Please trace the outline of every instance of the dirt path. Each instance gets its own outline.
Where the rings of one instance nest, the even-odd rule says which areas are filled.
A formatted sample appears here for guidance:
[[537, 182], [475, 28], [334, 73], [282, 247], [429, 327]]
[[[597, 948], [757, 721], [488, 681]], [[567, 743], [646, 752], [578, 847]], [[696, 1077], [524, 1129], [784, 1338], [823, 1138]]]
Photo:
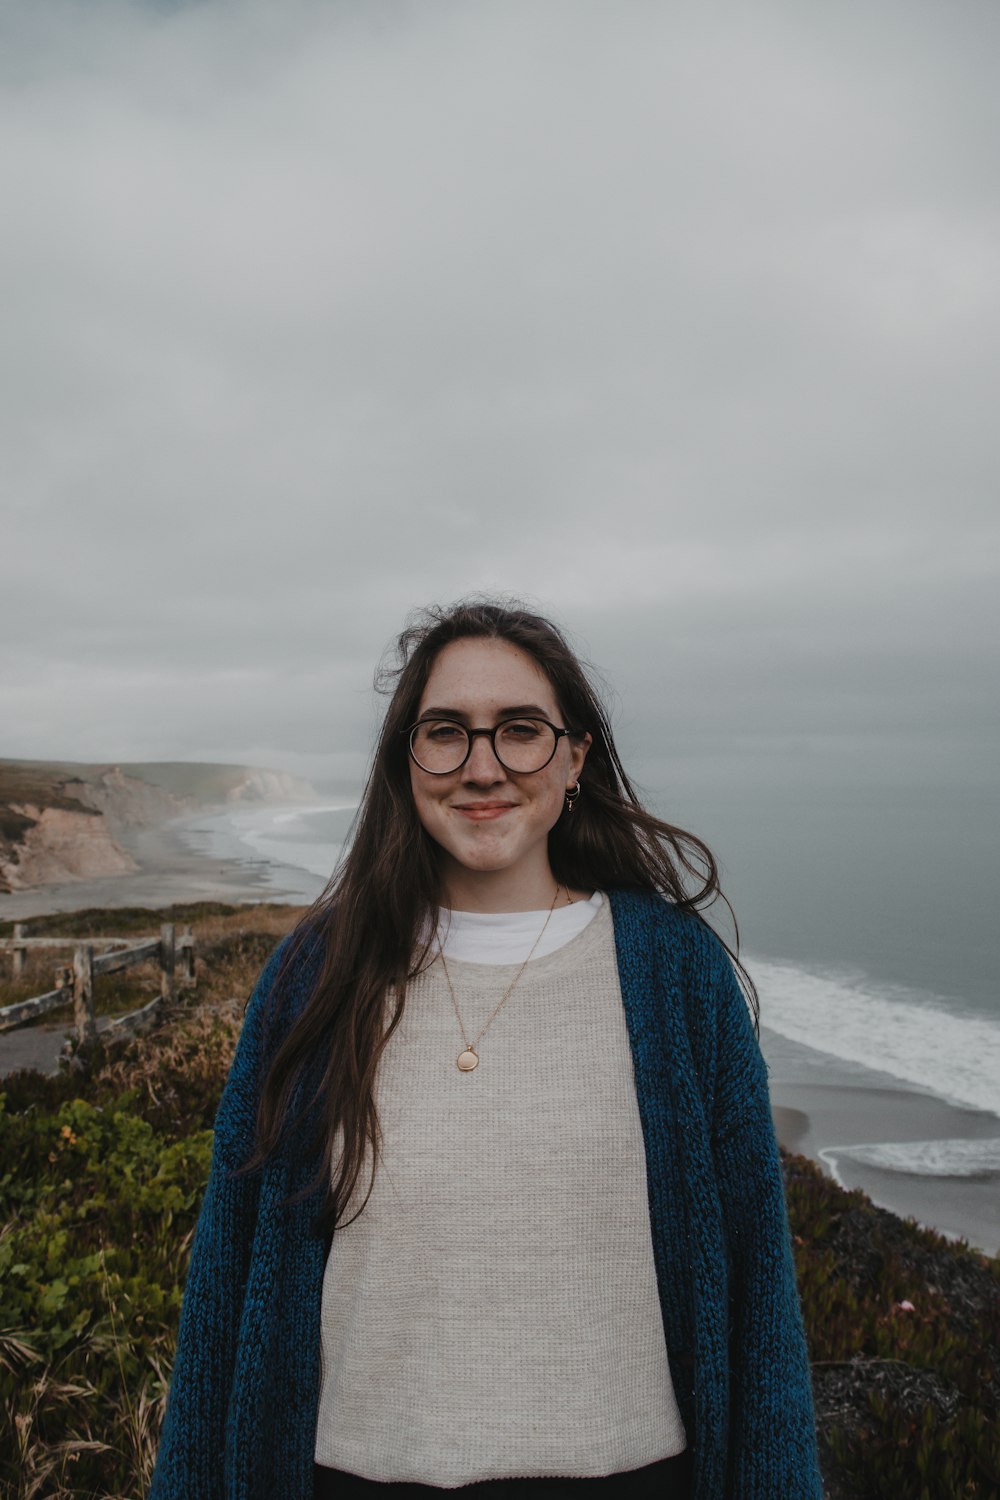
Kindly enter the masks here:
[[48, 1027], [37, 1025], [27, 1026], [0, 1035], [0, 1077], [19, 1069], [30, 1069], [44, 1073], [57, 1072], [58, 1060], [67, 1027]]
[[[66, 1035], [71, 1028], [65, 1023], [58, 1025], [36, 1024], [0, 1034], [0, 1078], [19, 1069], [28, 1069], [47, 1074], [57, 1073], [59, 1058]], [[98, 1017], [96, 1028], [100, 1031], [111, 1022], [112, 1017]]]

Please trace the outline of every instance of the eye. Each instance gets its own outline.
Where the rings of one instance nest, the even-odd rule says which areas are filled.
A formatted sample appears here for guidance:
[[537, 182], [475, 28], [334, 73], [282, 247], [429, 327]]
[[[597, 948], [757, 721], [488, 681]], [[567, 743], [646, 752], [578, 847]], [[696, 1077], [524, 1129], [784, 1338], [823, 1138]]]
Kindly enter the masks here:
[[504, 740], [526, 743], [538, 738], [545, 733], [546, 726], [537, 721], [527, 719], [506, 721], [499, 728]]
[[422, 736], [436, 743], [443, 744], [455, 742], [464, 737], [465, 731], [458, 725], [445, 721], [439, 721], [422, 724], [420, 728]]

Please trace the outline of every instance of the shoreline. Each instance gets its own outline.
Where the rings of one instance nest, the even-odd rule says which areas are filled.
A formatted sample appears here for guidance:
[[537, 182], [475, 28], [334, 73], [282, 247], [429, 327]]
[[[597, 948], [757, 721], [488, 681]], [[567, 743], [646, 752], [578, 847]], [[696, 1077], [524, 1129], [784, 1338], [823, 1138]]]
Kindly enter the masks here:
[[[811, 1158], [842, 1188], [863, 1190], [874, 1203], [903, 1218], [912, 1218], [953, 1240], [961, 1239], [990, 1256], [1000, 1253], [1000, 1116], [955, 1103], [877, 1070], [845, 1062], [792, 1041], [762, 1025], [761, 1043], [768, 1066], [773, 1118], [779, 1142], [788, 1150]], [[858, 1160], [853, 1148], [901, 1148], [863, 1151], [870, 1160]], [[915, 1171], [918, 1162], [934, 1165], [931, 1171]], [[993, 1164], [981, 1170], [981, 1155]]]

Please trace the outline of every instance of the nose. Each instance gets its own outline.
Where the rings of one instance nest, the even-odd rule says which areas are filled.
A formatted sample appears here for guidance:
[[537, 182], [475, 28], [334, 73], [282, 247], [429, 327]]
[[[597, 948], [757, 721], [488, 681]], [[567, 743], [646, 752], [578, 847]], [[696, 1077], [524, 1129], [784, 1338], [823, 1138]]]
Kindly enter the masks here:
[[462, 768], [462, 777], [465, 782], [490, 784], [505, 779], [506, 773], [502, 765], [496, 756], [488, 735], [474, 735], [469, 756]]

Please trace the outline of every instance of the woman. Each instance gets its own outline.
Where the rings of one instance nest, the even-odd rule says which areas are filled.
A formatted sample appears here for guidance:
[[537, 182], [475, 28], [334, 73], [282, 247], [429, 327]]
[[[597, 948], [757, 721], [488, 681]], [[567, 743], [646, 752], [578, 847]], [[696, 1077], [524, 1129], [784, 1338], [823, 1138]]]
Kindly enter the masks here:
[[575, 655], [552, 623], [521, 609], [475, 602], [433, 613], [401, 636], [399, 670], [349, 852], [329, 890], [267, 965], [253, 995], [217, 1120], [211, 1176], [192, 1252], [172, 1388], [152, 1491], [153, 1500], [420, 1494], [467, 1485], [519, 1499], [603, 1490], [709, 1500], [813, 1500], [820, 1495], [809, 1375], [762, 1060], [733, 964], [696, 909], [719, 893], [715, 864], [705, 845], [643, 811], [618, 760], [607, 719]]

